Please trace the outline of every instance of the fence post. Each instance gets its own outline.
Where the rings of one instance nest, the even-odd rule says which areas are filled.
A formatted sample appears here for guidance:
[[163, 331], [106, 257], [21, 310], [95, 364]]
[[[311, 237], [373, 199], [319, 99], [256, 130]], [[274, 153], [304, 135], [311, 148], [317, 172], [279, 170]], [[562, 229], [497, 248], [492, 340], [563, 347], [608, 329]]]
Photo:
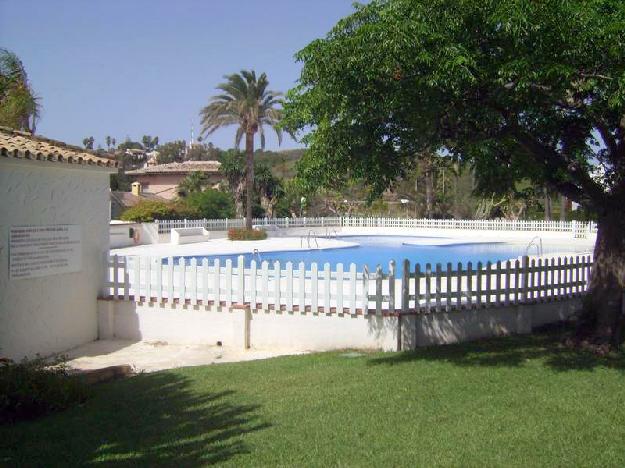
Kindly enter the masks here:
[[293, 266], [292, 262], [287, 262], [286, 265], [286, 313], [293, 313]]
[[350, 314], [355, 316], [356, 312], [356, 296], [357, 298], [356, 283], [357, 276], [356, 269], [356, 265], [352, 262], [349, 269], [350, 297], [349, 301], [350, 303]]
[[190, 293], [191, 295], [190, 299], [192, 305], [198, 305], [198, 295], [197, 272], [197, 260], [195, 257], [191, 259], [190, 266], [191, 266], [190, 271], [191, 277], [191, 289]]
[[401, 312], [404, 313], [408, 312], [409, 308], [409, 299], [410, 263], [409, 259], [404, 259], [403, 264], [402, 279], [401, 288]]
[[381, 315], [382, 307], [382, 269], [379, 264], [376, 269], [376, 275], [375, 279], [376, 283], [376, 315]]
[[312, 263], [311, 266], [311, 311], [314, 315], [318, 313], [318, 267], [317, 263]]
[[363, 268], [363, 301], [362, 308], [363, 316], [368, 315], [369, 293], [369, 272], [368, 265], [365, 264]]
[[521, 299], [522, 303], [526, 303], [528, 294], [528, 285], [529, 263], [529, 256], [524, 256], [522, 260], [522, 290]]
[[389, 312], [395, 312], [395, 268], [396, 264], [394, 260], [389, 261], [389, 273], [388, 277], [389, 281]]
[[245, 282], [244, 259], [244, 255], [238, 256], [237, 269], [238, 280], [237, 295], [237, 303], [241, 305], [245, 305]]
[[[117, 254], [112, 256], [113, 262], [113, 294], [112, 294], [114, 299], [117, 300], [118, 298], [119, 279], [118, 274], [118, 268], [119, 270], [118, 262], [118, 258]], [[108, 261], [107, 263], [107, 270], [108, 268]]]
[[306, 313], [306, 303], [305, 299], [306, 295], [305, 286], [305, 266], [304, 262], [300, 262], [298, 268], [298, 299], [299, 313]]

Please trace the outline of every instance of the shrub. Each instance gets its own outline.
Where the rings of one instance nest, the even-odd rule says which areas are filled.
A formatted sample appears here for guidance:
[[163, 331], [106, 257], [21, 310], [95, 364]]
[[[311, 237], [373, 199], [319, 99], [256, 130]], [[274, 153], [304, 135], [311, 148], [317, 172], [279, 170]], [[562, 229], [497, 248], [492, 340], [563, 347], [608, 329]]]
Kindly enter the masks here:
[[265, 230], [258, 229], [234, 228], [230, 228], [228, 232], [228, 240], [262, 240], [267, 238], [267, 234]]
[[234, 217], [234, 204], [231, 196], [227, 193], [212, 189], [208, 189], [201, 192], [192, 192], [181, 201], [186, 207], [200, 218], [215, 219], [222, 219]]
[[144, 200], [123, 212], [120, 218], [125, 221], [146, 222], [152, 222], [156, 219], [170, 219], [175, 217], [175, 209], [169, 204], [164, 202], [151, 200]]
[[25, 359], [19, 363], [4, 360], [0, 362], [0, 424], [32, 419], [47, 413], [64, 409], [86, 400], [88, 396], [88, 390], [85, 384], [79, 379], [70, 375], [64, 358], [58, 358], [51, 362], [39, 357], [29, 360]]

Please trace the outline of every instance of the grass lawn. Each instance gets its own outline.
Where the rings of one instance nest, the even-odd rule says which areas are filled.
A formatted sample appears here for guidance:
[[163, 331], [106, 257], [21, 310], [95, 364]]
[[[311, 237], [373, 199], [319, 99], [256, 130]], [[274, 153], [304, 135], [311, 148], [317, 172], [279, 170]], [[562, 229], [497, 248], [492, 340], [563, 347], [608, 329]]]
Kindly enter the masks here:
[[137, 465], [189, 466], [216, 463], [238, 466], [337, 466], [430, 466], [434, 465], [477, 466], [625, 466], [625, 356], [598, 358], [561, 348], [553, 335], [545, 334], [532, 337], [515, 337], [462, 345], [433, 348], [411, 353], [369, 353], [358, 356], [337, 352], [279, 358], [271, 360], [180, 369], [144, 375], [95, 387], [95, 396], [84, 405], [34, 422], [0, 427], [0, 466]]

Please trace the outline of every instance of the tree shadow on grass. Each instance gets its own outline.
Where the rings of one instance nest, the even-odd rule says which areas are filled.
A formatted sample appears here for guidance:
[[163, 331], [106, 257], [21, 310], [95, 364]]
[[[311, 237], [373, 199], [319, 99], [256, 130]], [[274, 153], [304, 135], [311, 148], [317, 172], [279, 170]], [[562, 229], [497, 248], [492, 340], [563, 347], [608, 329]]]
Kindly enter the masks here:
[[476, 341], [468, 343], [434, 346], [413, 351], [394, 354], [369, 360], [369, 365], [395, 365], [415, 361], [444, 361], [460, 366], [520, 367], [526, 364], [528, 360], [542, 360], [547, 367], [557, 371], [582, 370], [592, 370], [598, 367], [602, 367], [625, 371], [625, 352], [615, 353], [605, 356], [599, 356], [590, 352], [568, 347], [563, 344], [564, 340], [570, 333], [570, 329], [563, 326], [556, 326], [537, 331], [531, 335], [520, 335]]
[[132, 466], [194, 466], [218, 463], [250, 451], [244, 440], [246, 434], [268, 428], [269, 424], [261, 421], [258, 413], [259, 405], [237, 403], [238, 395], [230, 390], [211, 393], [192, 388], [193, 380], [173, 372], [138, 375], [123, 381], [99, 386], [96, 390], [97, 395], [80, 407], [39, 420], [0, 429], [0, 465], [55, 466], [109, 465]]

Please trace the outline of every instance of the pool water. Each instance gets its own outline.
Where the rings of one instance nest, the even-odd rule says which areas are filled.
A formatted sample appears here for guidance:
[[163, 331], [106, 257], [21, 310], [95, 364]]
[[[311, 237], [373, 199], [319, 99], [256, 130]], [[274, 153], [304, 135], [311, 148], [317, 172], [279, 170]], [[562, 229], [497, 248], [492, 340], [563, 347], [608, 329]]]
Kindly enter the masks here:
[[[333, 271], [340, 262], [347, 271], [351, 263], [356, 264], [357, 271], [361, 271], [366, 264], [371, 271], [381, 264], [384, 271], [388, 271], [389, 261], [394, 259], [397, 264], [397, 272], [401, 275], [403, 259], [409, 259], [412, 265], [418, 262], [424, 267], [429, 262], [433, 267], [440, 262], [444, 268], [449, 261], [453, 264], [472, 262], [503, 261], [525, 255], [527, 245], [523, 243], [513, 244], [500, 242], [484, 243], [470, 243], [438, 246], [434, 245], [406, 245], [411, 242], [439, 241], [443, 238], [433, 238], [394, 236], [343, 236], [337, 239], [360, 244], [355, 247], [315, 250], [266, 252], [243, 254], [246, 268], [254, 258], [260, 266], [260, 261], [268, 261], [272, 267], [274, 261], [280, 261], [282, 268], [288, 262], [292, 262], [295, 269], [300, 262], [304, 262], [308, 270], [312, 263], [317, 263], [321, 270], [326, 262], [331, 265]], [[210, 262], [219, 258], [223, 265], [226, 259], [231, 259], [235, 265], [240, 254], [227, 255], [184, 257], [188, 260], [195, 257], [199, 262], [206, 257]], [[570, 246], [551, 244], [547, 244], [543, 246], [543, 254], [572, 250]], [[529, 255], [535, 255], [537, 250], [533, 247], [529, 250]]]

